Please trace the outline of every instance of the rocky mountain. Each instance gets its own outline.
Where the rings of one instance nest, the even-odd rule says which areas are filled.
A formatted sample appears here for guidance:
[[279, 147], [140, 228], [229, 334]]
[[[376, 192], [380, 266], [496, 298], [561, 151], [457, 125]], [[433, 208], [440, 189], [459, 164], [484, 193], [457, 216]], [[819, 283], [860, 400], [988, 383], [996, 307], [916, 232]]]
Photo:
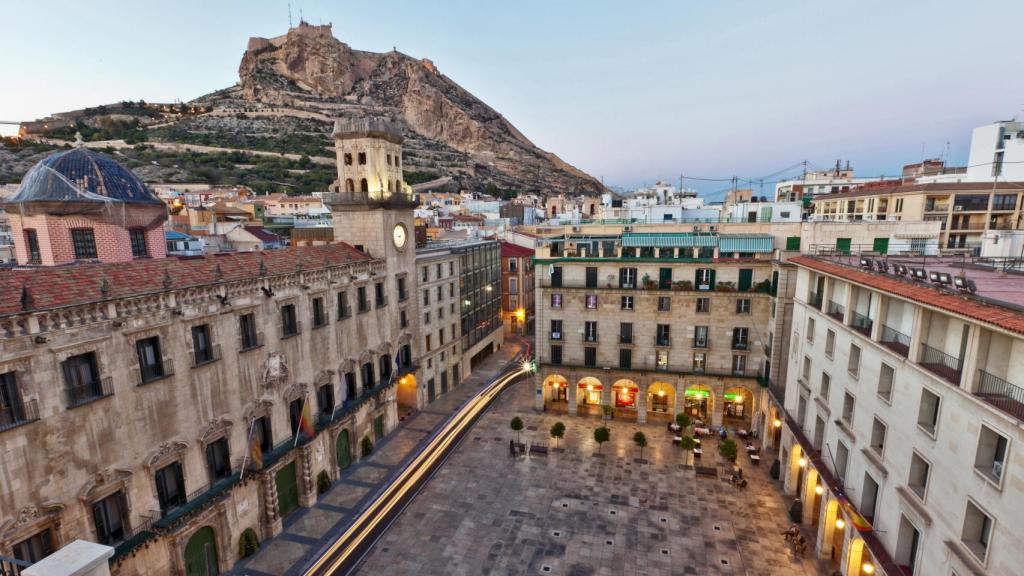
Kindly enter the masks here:
[[463, 187], [481, 189], [489, 184], [504, 190], [597, 193], [603, 189], [598, 181], [549, 152], [539, 149], [503, 116], [443, 74], [427, 59], [416, 59], [396, 51], [377, 53], [355, 50], [333, 37], [330, 24], [318, 26], [303, 23], [274, 39], [252, 38], [240, 64], [238, 87], [202, 98], [200, 102], [219, 102], [221, 108], [233, 101], [246, 109], [288, 115], [291, 122], [318, 120], [325, 135], [329, 130], [329, 120], [341, 116], [385, 115], [401, 126], [406, 136], [407, 170], [429, 175], [454, 177]]

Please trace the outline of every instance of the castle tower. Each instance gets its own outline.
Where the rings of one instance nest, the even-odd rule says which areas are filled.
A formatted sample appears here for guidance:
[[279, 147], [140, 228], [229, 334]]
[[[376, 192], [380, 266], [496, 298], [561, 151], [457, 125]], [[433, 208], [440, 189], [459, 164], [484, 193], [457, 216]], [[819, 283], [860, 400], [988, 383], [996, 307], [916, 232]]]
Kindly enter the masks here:
[[339, 177], [335, 185], [337, 191], [351, 200], [360, 199], [377, 202], [391, 199], [412, 201], [411, 194], [405, 188], [402, 177], [402, 137], [396, 129], [383, 119], [366, 119], [337, 120], [332, 135], [336, 143], [337, 164]]

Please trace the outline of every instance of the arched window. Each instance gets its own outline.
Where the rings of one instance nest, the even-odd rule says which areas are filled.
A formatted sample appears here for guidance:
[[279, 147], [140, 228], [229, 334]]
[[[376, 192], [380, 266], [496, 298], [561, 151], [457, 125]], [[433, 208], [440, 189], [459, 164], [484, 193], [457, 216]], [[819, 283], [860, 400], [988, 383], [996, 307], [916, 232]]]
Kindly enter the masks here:
[[345, 180], [345, 188], [346, 192], [354, 192], [354, 181], [350, 178]]
[[396, 154], [394, 157], [394, 164], [396, 167], [401, 165], [400, 159], [398, 155]]
[[363, 178], [360, 182], [360, 191], [363, 192], [368, 192], [368, 183], [367, 179]]
[[352, 165], [352, 154], [350, 153], [345, 153], [344, 156], [344, 165]]
[[392, 158], [391, 154], [387, 154], [387, 160], [386, 158], [387, 164], [388, 166], [392, 165]]
[[387, 186], [388, 193], [393, 192], [392, 183], [391, 181], [388, 181]]
[[402, 190], [401, 180], [396, 180], [395, 183], [395, 189], [397, 192], [401, 192]]
[[366, 163], [366, 153], [364, 152], [359, 152], [358, 155], [358, 164], [361, 165], [365, 165]]

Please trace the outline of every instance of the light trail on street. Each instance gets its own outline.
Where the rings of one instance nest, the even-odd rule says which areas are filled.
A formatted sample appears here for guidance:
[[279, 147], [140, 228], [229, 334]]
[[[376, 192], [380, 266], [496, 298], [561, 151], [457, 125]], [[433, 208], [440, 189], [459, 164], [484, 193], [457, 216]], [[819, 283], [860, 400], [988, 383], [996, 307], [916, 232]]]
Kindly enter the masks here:
[[531, 374], [530, 365], [520, 366], [521, 359], [518, 355], [512, 362], [514, 369], [501, 375], [465, 403], [432, 438], [424, 448], [382, 492], [360, 513], [346, 530], [320, 552], [318, 558], [302, 573], [306, 576], [347, 575], [354, 569], [380, 536], [400, 513], [459, 443], [463, 436], [506, 388], [520, 377]]

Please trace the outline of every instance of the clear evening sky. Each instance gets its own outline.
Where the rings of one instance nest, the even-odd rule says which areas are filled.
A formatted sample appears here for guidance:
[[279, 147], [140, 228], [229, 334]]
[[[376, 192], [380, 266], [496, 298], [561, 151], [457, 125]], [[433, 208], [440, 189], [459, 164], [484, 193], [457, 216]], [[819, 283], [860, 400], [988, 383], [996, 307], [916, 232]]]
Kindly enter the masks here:
[[[529, 139], [606, 182], [629, 187], [662, 179], [677, 183], [679, 175], [758, 178], [805, 160], [820, 168], [848, 158], [860, 175], [894, 174], [904, 164], [944, 154], [948, 140], [952, 163], [965, 163], [971, 127], [1024, 114], [1024, 53], [1019, 27], [1024, 18], [1024, 1], [867, 0], [765, 1], [509, 1], [293, 0], [293, 21], [332, 22], [336, 36], [356, 49], [383, 51], [396, 47], [410, 56], [431, 58], [443, 72], [510, 119]], [[288, 27], [288, 1], [0, 1], [0, 120], [26, 120], [55, 112], [129, 99], [153, 101], [188, 100], [236, 82], [239, 61], [249, 36], [277, 36]], [[708, 194], [727, 187], [729, 183], [687, 182]]]

